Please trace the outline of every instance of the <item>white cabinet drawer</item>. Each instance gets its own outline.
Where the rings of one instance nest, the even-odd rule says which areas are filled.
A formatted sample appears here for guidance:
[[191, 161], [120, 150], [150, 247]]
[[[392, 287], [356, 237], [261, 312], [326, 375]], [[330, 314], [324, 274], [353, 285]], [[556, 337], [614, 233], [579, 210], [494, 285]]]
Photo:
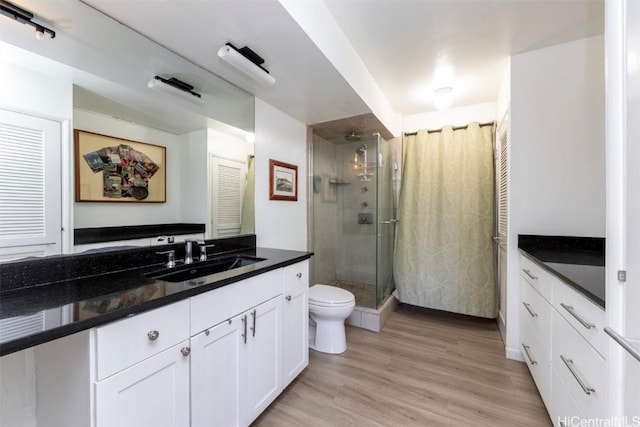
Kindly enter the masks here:
[[305, 291], [309, 286], [309, 264], [307, 260], [288, 266], [284, 268], [284, 291], [286, 294], [295, 295]]
[[189, 338], [189, 301], [185, 300], [167, 306], [156, 309], [100, 327], [96, 329], [97, 355], [97, 377], [98, 381], [181, 342]]
[[539, 265], [525, 256], [521, 255], [520, 258], [520, 275], [538, 291], [546, 300], [551, 301], [552, 287], [552, 283], [558, 279], [548, 273]]
[[555, 367], [552, 367], [551, 378], [551, 397], [549, 411], [553, 424], [557, 427], [567, 427], [575, 425], [576, 421], [585, 419], [584, 415], [576, 402], [572, 397], [559, 375]]
[[584, 414], [589, 418], [604, 418], [605, 414], [606, 392], [606, 362], [561, 315], [554, 311], [553, 322], [552, 363], [572, 396]]
[[545, 300], [529, 282], [521, 278], [521, 293], [520, 316], [523, 322], [529, 323], [544, 349], [547, 354], [551, 354], [551, 320], [553, 308], [550, 303]]
[[605, 311], [600, 307], [575, 290], [565, 283], [559, 281], [554, 285], [553, 296], [553, 304], [555, 308], [603, 357], [606, 353], [607, 339], [603, 329], [605, 325]]
[[233, 317], [242, 312], [274, 297], [283, 293], [283, 268], [275, 270], [234, 283], [219, 288], [191, 298], [191, 336], [195, 335]]
[[544, 349], [529, 323], [524, 321], [521, 325], [521, 345], [520, 349], [534, 380], [540, 394], [546, 406], [548, 407], [550, 394], [550, 368], [551, 370], [550, 355]]

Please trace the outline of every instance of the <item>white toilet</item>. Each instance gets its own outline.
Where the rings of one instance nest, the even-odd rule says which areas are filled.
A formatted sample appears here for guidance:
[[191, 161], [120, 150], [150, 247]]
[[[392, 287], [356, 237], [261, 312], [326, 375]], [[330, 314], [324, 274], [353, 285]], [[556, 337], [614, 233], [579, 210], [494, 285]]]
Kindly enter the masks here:
[[344, 320], [351, 315], [355, 306], [355, 296], [350, 292], [340, 288], [320, 284], [316, 284], [309, 289], [309, 314], [310, 318], [309, 327], [309, 347], [315, 350], [326, 353], [337, 354], [344, 352], [346, 349], [346, 341]]

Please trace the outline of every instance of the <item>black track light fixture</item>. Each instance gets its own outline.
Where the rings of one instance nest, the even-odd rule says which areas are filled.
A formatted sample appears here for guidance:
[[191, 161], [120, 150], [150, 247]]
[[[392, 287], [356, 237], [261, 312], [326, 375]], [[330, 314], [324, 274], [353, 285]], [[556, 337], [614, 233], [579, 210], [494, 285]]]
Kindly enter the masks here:
[[29, 25], [35, 28], [37, 39], [43, 39], [45, 34], [49, 34], [51, 38], [55, 38], [56, 32], [44, 26], [33, 21], [34, 15], [30, 12], [15, 5], [5, 0], [0, 0], [0, 13], [18, 22]]

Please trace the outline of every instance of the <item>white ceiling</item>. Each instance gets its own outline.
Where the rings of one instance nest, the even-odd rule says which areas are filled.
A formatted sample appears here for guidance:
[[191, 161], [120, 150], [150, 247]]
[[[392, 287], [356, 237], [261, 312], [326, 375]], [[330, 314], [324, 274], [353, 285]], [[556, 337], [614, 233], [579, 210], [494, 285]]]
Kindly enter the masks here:
[[[604, 1], [598, 0], [325, 0], [326, 7], [342, 30], [395, 112], [405, 115], [434, 110], [432, 93], [439, 85], [454, 85], [454, 107], [495, 101], [509, 55], [603, 33], [604, 23]], [[313, 124], [369, 113], [370, 108], [277, 0], [83, 0], [88, 4], [210, 72], [218, 75], [305, 123]], [[278, 81], [273, 89], [261, 87], [218, 59], [217, 50], [228, 41], [239, 47], [247, 45], [265, 59], [265, 66]], [[57, 12], [61, 3], [49, 0], [16, 0], [47, 20], [60, 32], [79, 24]], [[438, 64], [446, 64], [453, 72], [453, 82], [438, 82], [435, 75]]]

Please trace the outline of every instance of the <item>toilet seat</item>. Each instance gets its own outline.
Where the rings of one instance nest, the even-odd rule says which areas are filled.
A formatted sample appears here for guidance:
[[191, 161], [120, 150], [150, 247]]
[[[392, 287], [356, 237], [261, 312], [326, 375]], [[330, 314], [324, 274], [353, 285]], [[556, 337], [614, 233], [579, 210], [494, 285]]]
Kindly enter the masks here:
[[309, 289], [309, 304], [312, 305], [322, 307], [343, 307], [355, 304], [355, 300], [354, 295], [350, 292], [336, 287], [318, 284], [316, 284]]

